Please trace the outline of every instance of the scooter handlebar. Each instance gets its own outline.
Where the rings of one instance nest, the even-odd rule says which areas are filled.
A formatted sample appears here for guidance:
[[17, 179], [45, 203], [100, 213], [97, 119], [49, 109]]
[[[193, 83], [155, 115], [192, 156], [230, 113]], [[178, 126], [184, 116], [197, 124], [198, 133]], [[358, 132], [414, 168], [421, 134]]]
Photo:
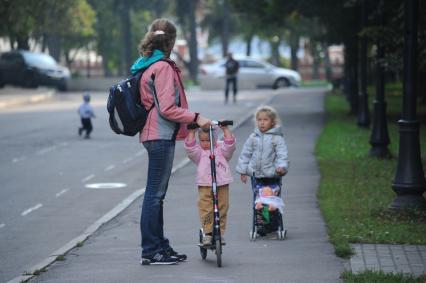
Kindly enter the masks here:
[[[224, 120], [222, 121], [212, 121], [212, 125], [213, 124], [221, 126], [228, 126], [233, 125], [233, 121], [231, 120]], [[196, 129], [200, 127], [198, 124], [194, 123], [191, 123], [187, 125], [187, 129]]]

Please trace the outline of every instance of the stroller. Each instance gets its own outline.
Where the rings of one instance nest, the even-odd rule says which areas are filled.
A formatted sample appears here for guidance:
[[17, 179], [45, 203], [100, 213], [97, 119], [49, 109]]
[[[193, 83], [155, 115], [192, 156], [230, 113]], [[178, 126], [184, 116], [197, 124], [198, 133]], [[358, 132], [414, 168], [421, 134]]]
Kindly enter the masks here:
[[251, 182], [253, 194], [253, 212], [252, 229], [250, 233], [250, 240], [255, 241], [258, 236], [263, 236], [276, 231], [278, 240], [284, 240], [286, 237], [287, 231], [283, 226], [283, 221], [282, 217], [284, 205], [281, 196], [281, 186], [282, 188], [281, 178], [256, 178], [252, 175]]

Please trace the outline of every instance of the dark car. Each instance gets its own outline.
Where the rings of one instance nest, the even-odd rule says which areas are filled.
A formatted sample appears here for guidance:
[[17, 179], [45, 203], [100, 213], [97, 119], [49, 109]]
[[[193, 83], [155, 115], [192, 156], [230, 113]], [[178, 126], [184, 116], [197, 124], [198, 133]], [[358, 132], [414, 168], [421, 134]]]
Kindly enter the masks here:
[[71, 76], [68, 68], [61, 66], [49, 55], [42, 53], [37, 53], [20, 50], [2, 53], [0, 56], [0, 88], [7, 84], [8, 84], [31, 88], [35, 88], [42, 85], [47, 86], [54, 86], [61, 91], [65, 91], [67, 88], [67, 82]]

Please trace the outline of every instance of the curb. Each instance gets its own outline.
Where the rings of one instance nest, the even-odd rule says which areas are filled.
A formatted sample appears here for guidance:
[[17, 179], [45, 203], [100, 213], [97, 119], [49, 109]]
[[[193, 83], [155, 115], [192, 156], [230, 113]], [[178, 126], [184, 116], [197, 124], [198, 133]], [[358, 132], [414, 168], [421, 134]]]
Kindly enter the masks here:
[[[106, 224], [117, 216], [128, 207], [137, 199], [143, 195], [145, 191], [145, 187], [134, 192], [122, 201], [106, 214], [92, 224], [80, 235], [73, 239], [63, 246], [49, 255], [49, 256], [37, 264], [33, 266], [27, 271], [28, 275], [19, 275], [5, 283], [17, 283], [26, 282], [36, 276], [34, 273], [45, 269], [55, 262], [57, 257], [61, 255], [64, 255], [85, 241], [97, 231], [102, 225]], [[253, 112], [249, 112], [238, 121], [231, 129], [234, 131], [240, 127], [253, 116]], [[173, 174], [184, 167], [191, 161], [185, 156], [177, 165], [172, 168], [172, 174]], [[279, 94], [276, 93], [271, 96], [263, 103], [258, 106], [267, 104]], [[0, 110], [2, 107], [0, 101]]]
[[12, 96], [16, 96], [6, 101], [0, 101], [0, 109], [3, 109], [9, 107], [21, 105], [26, 104], [35, 103], [47, 100], [54, 96], [57, 92], [54, 90], [50, 90], [43, 94], [38, 94], [26, 96], [24, 95], [10, 95]]

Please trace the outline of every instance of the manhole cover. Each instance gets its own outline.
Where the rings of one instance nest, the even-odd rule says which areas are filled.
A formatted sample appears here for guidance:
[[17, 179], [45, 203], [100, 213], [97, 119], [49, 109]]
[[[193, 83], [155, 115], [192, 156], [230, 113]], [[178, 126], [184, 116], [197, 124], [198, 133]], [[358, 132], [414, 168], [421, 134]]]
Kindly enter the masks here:
[[114, 189], [126, 187], [127, 185], [123, 183], [96, 183], [92, 184], [86, 184], [85, 187], [91, 189]]

